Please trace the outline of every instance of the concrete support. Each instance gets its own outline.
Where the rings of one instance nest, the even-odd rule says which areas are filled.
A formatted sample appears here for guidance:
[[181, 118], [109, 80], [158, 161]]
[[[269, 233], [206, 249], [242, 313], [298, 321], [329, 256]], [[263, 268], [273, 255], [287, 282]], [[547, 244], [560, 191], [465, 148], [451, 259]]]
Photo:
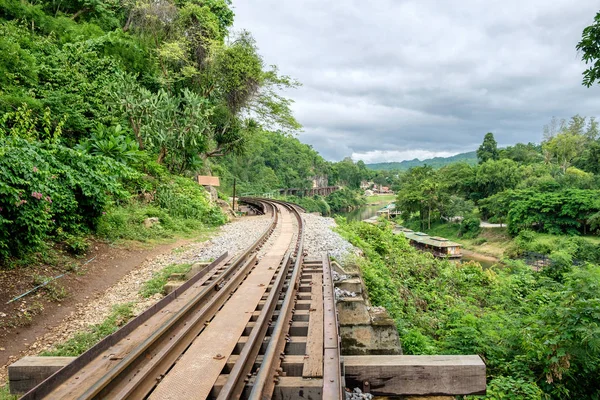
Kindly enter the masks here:
[[347, 293], [353, 293], [355, 297], [343, 297], [338, 299], [336, 305], [339, 317], [342, 355], [359, 355], [402, 354], [398, 333], [394, 322], [389, 316], [386, 309], [371, 307], [365, 298], [366, 294], [362, 280], [358, 274], [350, 274], [337, 265], [336, 272], [349, 278], [336, 282], [336, 287]]

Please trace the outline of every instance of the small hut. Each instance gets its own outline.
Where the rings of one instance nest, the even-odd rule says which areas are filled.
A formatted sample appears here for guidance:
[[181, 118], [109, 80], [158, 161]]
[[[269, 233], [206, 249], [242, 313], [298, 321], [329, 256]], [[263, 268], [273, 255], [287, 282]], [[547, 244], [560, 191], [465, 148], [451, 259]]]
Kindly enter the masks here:
[[409, 241], [412, 246], [420, 250], [432, 253], [435, 257], [444, 258], [462, 258], [461, 244], [454, 242], [442, 237], [434, 236], [429, 236], [428, 234], [421, 232], [414, 232], [407, 229], [403, 229], [402, 232]]

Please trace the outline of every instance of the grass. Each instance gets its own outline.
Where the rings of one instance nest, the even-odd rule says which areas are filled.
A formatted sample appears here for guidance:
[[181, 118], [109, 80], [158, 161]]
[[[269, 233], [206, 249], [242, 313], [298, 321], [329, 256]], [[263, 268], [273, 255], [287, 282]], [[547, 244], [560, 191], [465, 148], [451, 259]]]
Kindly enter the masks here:
[[0, 387], [0, 400], [15, 400], [19, 398], [20, 396], [18, 395], [14, 395], [10, 394], [9, 390], [9, 386], [7, 382], [5, 385]]
[[376, 195], [370, 196], [366, 198], [368, 203], [373, 203], [378, 202], [376, 203], [383, 202], [393, 202], [396, 200], [397, 196], [394, 194], [385, 194], [383, 195]]
[[53, 350], [41, 352], [40, 356], [78, 356], [86, 351], [102, 339], [107, 336], [113, 333], [119, 328], [124, 325], [134, 316], [133, 311], [133, 304], [127, 303], [114, 306], [110, 315], [100, 324], [93, 325], [86, 330], [78, 333], [72, 338], [68, 340], [64, 343], [59, 345]]
[[[158, 207], [147, 205], [132, 204], [124, 207], [115, 207], [107, 211], [102, 217], [99, 222], [97, 230], [98, 236], [105, 238], [111, 241], [125, 241], [130, 240], [146, 242], [158, 239], [169, 239], [178, 236], [194, 236], [200, 231], [208, 230], [206, 226], [200, 220], [194, 219], [189, 219], [171, 216], [164, 210]], [[160, 222], [147, 227], [145, 226], [144, 221], [148, 218], [158, 218]]]
[[164, 287], [168, 281], [171, 274], [178, 273], [185, 273], [189, 272], [191, 268], [191, 264], [172, 264], [157, 272], [153, 276], [149, 281], [145, 282], [141, 290], [140, 291], [140, 295], [146, 298], [150, 297], [155, 294], [159, 293], [163, 293]]

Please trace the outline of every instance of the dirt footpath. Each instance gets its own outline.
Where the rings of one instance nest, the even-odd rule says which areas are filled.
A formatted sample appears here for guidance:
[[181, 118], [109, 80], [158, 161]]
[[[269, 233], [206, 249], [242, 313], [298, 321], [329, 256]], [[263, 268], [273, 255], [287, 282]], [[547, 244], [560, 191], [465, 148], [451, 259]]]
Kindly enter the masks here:
[[[0, 385], [5, 384], [7, 365], [26, 355], [35, 355], [67, 340], [90, 325], [101, 323], [111, 312], [114, 305], [129, 303], [134, 304], [134, 314], [138, 314], [162, 297], [161, 293], [144, 299], [139, 293], [145, 282], [151, 279], [153, 274], [169, 265], [213, 260], [225, 252], [236, 254], [246, 248], [262, 234], [270, 222], [270, 218], [266, 216], [255, 216], [240, 219], [222, 226], [219, 231], [215, 232], [209, 241], [203, 233], [204, 240], [181, 240], [171, 244], [157, 246], [150, 250], [132, 250], [104, 247], [85, 257], [87, 259], [96, 258], [85, 266], [87, 272], [83, 275], [69, 274], [63, 283], [69, 291], [70, 296], [60, 302], [46, 302], [42, 313], [32, 319], [31, 324], [25, 327], [6, 329], [0, 337]], [[35, 295], [16, 302], [20, 308], [22, 303], [35, 301]], [[2, 282], [14, 270], [0, 276], [0, 287]]]
[[[175, 249], [191, 243], [191, 238], [168, 244], [158, 245], [151, 249], [135, 249], [117, 248], [99, 243], [94, 244], [83, 263], [94, 258], [77, 273], [69, 273], [57, 282], [66, 289], [67, 297], [58, 301], [52, 301], [40, 293], [34, 293], [8, 305], [6, 303], [10, 299], [5, 290], [0, 298], [0, 321], [11, 317], [32, 303], [40, 304], [43, 308], [38, 315], [33, 316], [27, 325], [14, 327], [3, 324], [0, 333], [0, 385], [4, 384], [7, 365], [27, 354], [35, 354], [44, 349], [36, 340], [45, 336], [65, 319], [74, 314], [77, 308], [101, 296], [112, 286], [130, 272], [144, 263], [166, 253], [170, 253]], [[19, 274], [25, 274], [31, 271], [10, 270], [12, 271], [0, 271], [0, 283], [4, 288], [13, 287], [11, 297], [15, 293], [14, 289], [23, 290], [20, 294], [33, 287], [29, 280], [15, 286], [10, 282], [19, 282]], [[63, 332], [67, 335], [71, 332]]]

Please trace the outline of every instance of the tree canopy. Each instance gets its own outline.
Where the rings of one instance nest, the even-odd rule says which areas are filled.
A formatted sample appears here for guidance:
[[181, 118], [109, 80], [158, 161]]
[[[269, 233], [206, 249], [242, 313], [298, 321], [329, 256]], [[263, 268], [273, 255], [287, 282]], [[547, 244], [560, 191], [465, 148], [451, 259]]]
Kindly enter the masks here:
[[477, 151], [477, 156], [480, 164], [490, 160], [496, 160], [499, 158], [499, 154], [496, 141], [494, 137], [493, 133], [490, 132], [485, 135], [483, 142], [480, 146]]

